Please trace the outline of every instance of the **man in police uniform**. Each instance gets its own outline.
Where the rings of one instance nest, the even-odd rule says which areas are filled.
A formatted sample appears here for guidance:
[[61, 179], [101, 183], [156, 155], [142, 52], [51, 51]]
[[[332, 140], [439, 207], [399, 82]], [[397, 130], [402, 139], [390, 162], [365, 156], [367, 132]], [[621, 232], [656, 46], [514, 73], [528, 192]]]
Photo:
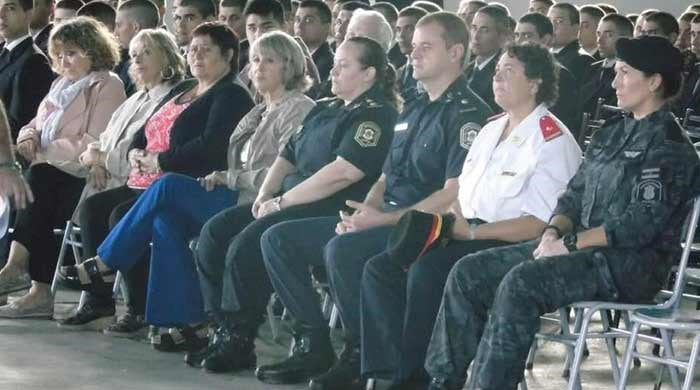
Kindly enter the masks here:
[[462, 74], [469, 47], [469, 36], [463, 21], [453, 13], [440, 12], [424, 16], [416, 26], [411, 57], [415, 78], [423, 84], [425, 91], [406, 102], [404, 110], [397, 121], [393, 143], [380, 178], [368, 193], [363, 203], [347, 202], [356, 211], [351, 215], [341, 212], [341, 219], [336, 217], [300, 220], [277, 225], [262, 236], [261, 243], [266, 265], [274, 287], [297, 323], [295, 327], [296, 348], [290, 358], [281, 363], [260, 367], [257, 372], [258, 378], [268, 382], [298, 382], [325, 371], [324, 367], [335, 358], [330, 347], [329, 330], [320, 311], [317, 296], [309, 282], [308, 265], [322, 265], [325, 257], [332, 292], [341, 314], [346, 333], [346, 346], [338, 362], [328, 372], [310, 381], [313, 389], [334, 389], [361, 388], [359, 338], [359, 285], [364, 264], [372, 256], [385, 250], [388, 233], [404, 212], [410, 209], [444, 212], [456, 197], [458, 177], [471, 141], [460, 142], [460, 135], [478, 132], [490, 113], [488, 106], [469, 89]]
[[675, 95], [678, 87], [666, 82], [681, 73], [681, 53], [666, 40], [658, 37], [642, 37], [638, 39], [621, 38], [617, 44], [618, 59], [615, 85], [621, 107], [633, 115], [610, 119], [603, 130], [596, 133], [587, 151], [584, 162], [557, 203], [554, 214], [539, 241], [486, 250], [461, 259], [452, 270], [448, 279], [427, 355], [425, 368], [433, 378], [430, 389], [461, 389], [469, 365], [473, 359], [472, 380], [479, 390], [514, 390], [522, 377], [528, 352], [539, 325], [539, 316], [575, 302], [592, 300], [638, 302], [650, 300], [662, 287], [677, 255], [681, 226], [688, 210], [689, 201], [700, 192], [700, 161], [680, 126], [665, 105], [669, 96]]

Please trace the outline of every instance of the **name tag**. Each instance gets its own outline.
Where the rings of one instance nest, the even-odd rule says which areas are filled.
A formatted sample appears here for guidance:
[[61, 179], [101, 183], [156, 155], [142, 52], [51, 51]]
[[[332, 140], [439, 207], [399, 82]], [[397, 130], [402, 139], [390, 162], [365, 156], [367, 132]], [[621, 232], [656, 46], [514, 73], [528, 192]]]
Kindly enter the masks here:
[[404, 131], [408, 129], [408, 123], [400, 123], [395, 125], [395, 131]]

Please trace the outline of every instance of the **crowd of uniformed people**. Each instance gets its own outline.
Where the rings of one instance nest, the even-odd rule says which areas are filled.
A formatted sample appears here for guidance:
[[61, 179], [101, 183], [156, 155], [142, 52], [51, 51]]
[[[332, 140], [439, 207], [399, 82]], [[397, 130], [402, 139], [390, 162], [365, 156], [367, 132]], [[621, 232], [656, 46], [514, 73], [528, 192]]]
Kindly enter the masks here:
[[[57, 325], [67, 329], [98, 329], [113, 337], [135, 337], [146, 332], [155, 350], [184, 352], [187, 365], [217, 373], [254, 369], [259, 381], [281, 384], [308, 382], [310, 389], [362, 389], [369, 378], [390, 389], [462, 389], [468, 372], [474, 389], [516, 389], [542, 315], [578, 301], [648, 302], [663, 286], [677, 256], [681, 226], [690, 201], [700, 194], [700, 160], [679, 120], [700, 109], [700, 5], [692, 5], [679, 16], [655, 9], [624, 16], [611, 4], [574, 5], [550, 0], [530, 0], [528, 13], [517, 17], [503, 3], [462, 0], [456, 12], [443, 11], [441, 1], [290, 0], [175, 0], [172, 27], [163, 23], [163, 1], [0, 0], [0, 222], [4, 265], [0, 271], [0, 318], [54, 318], [53, 279], [84, 294], [80, 305]], [[288, 359], [259, 366], [254, 344], [273, 292], [292, 320], [293, 345]], [[335, 353], [317, 289], [328, 292], [343, 322], [343, 349]], [[72, 220], [83, 247], [78, 257], [58, 265], [61, 237], [54, 232]], [[116, 320], [113, 292], [118, 273], [122, 279], [126, 312]], [[604, 119], [602, 127], [590, 134], [583, 118]], [[618, 107], [602, 116], [600, 105]]]

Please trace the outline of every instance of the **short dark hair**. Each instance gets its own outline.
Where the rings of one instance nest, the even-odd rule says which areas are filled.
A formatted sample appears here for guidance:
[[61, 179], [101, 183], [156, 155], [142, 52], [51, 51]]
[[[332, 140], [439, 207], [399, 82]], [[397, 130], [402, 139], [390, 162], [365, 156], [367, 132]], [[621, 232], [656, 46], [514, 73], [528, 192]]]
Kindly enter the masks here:
[[486, 5], [488, 6], [497, 7], [501, 9], [508, 15], [510, 15], [510, 9], [504, 4], [499, 2], [493, 1], [491, 2], [490, 3]]
[[544, 103], [551, 106], [557, 101], [559, 93], [558, 86], [559, 68], [555, 65], [556, 61], [551, 53], [544, 47], [538, 44], [524, 43], [526, 44], [516, 44], [510, 45], [506, 48], [506, 52], [510, 57], [515, 58], [523, 64], [525, 76], [530, 80], [541, 79], [535, 99], [536, 103]]
[[510, 24], [507, 12], [501, 7], [493, 5], [489, 5], [482, 8], [477, 11], [477, 14], [481, 13], [486, 15], [490, 17], [495, 23], [497, 28], [501, 33], [505, 32], [510, 31]]
[[290, 0], [277, 0], [281, 5], [283, 9], [284, 13], [285, 20], [291, 16], [292, 12], [292, 1]]
[[519, 19], [519, 23], [523, 23], [532, 24], [535, 28], [539, 36], [541, 37], [548, 34], [553, 36], [553, 25], [549, 18], [539, 13], [535, 12], [531, 12], [524, 15]]
[[400, 11], [398, 15], [399, 19], [401, 17], [410, 17], [415, 18], [417, 21], [428, 13], [423, 9], [418, 7], [412, 6], [407, 6]]
[[645, 18], [652, 14], [660, 11], [661, 10], [651, 8], [653, 9], [646, 9], [642, 11], [639, 15], [644, 18]]
[[140, 25], [142, 29], [151, 28], [157, 28], [160, 18], [159, 11], [156, 5], [150, 0], [128, 0], [120, 4], [118, 11], [133, 11], [132, 19]]
[[539, 2], [543, 3], [549, 7], [553, 6], [556, 3], [552, 0], [534, 0], [535, 2]]
[[349, 1], [342, 4], [340, 9], [343, 11], [354, 11], [358, 9], [368, 10], [372, 10], [371, 6], [367, 3], [361, 1], [353, 0], [354, 1]]
[[216, 17], [217, 11], [216, 4], [211, 0], [180, 0], [180, 7], [190, 7], [195, 8], [202, 18]]
[[232, 50], [233, 55], [230, 63], [231, 69], [231, 73], [238, 73], [238, 62], [240, 51], [240, 42], [234, 31], [224, 23], [216, 21], [218, 22], [205, 22], [199, 25], [193, 30], [192, 35], [193, 37], [200, 36], [207, 36], [211, 38], [212, 43], [218, 47], [223, 56], [228, 50]]
[[270, 16], [281, 25], [284, 25], [285, 17], [284, 10], [280, 2], [276, 0], [251, 0], [244, 9], [244, 15], [246, 18], [250, 15]]
[[687, 23], [691, 23], [694, 18], [694, 17], [698, 15], [698, 13], [694, 12], [684, 12], [679, 18], [679, 20]]
[[598, 6], [592, 5], [586, 5], [579, 8], [579, 14], [583, 14], [584, 13], [592, 17], [598, 21], [604, 16], [605, 16], [605, 12]]
[[83, 5], [77, 12], [77, 16], [85, 16], [92, 17], [107, 26], [110, 30], [114, 30], [116, 16], [116, 12], [113, 7], [105, 2], [98, 0], [94, 0]]
[[56, 3], [55, 8], [70, 9], [76, 11], [78, 11], [84, 4], [85, 3], [81, 0], [61, 0]]
[[570, 3], [556, 3], [551, 7], [566, 11], [569, 17], [569, 22], [572, 24], [580, 24], [580, 16], [579, 11], [576, 6]]
[[441, 26], [444, 31], [442, 37], [448, 48], [456, 44], [462, 45], [464, 49], [463, 68], [468, 63], [470, 52], [470, 35], [466, 25], [462, 19], [452, 12], [440, 11], [441, 12], [430, 13], [421, 18], [415, 27], [419, 27], [428, 24], [435, 23]]
[[412, 6], [418, 7], [423, 9], [430, 14], [431, 13], [440, 12], [443, 10], [442, 7], [435, 3], [430, 1], [422, 0], [417, 0], [412, 3]]
[[601, 20], [601, 22], [610, 22], [614, 24], [619, 35], [627, 37], [632, 36], [634, 32], [634, 24], [626, 17], [622, 15], [618, 14], [606, 14]]
[[678, 22], [674, 16], [667, 12], [659, 11], [660, 12], [655, 12], [646, 17], [645, 21], [654, 23], [658, 24], [658, 25], [665, 35], [669, 35], [673, 33], [678, 34], [680, 30]]
[[18, 0], [20, 6], [22, 7], [23, 11], [27, 11], [33, 9], [34, 7], [33, 0]]
[[610, 4], [606, 3], [598, 3], [597, 6], [607, 14], [615, 13], [615, 14], [619, 13], [618, 9], [614, 6]]
[[386, 16], [388, 16], [387, 21], [391, 26], [395, 25], [398, 18], [398, 11], [397, 7], [393, 4], [385, 1], [379, 1], [370, 6], [375, 10], [379, 11], [380, 9], [384, 12], [379, 12]]
[[469, 6], [470, 5], [475, 5], [479, 7], [480, 8], [482, 8], [488, 5], [490, 5], [486, 2], [481, 0], [472, 0], [468, 1]]
[[688, 6], [687, 11], [700, 12], [700, 3], [695, 3], [697, 4], [692, 4]]
[[316, 9], [319, 15], [320, 19], [322, 23], [328, 24], [332, 22], [332, 13], [330, 9], [326, 3], [320, 0], [304, 0], [299, 4], [299, 8], [312, 8]]
[[241, 9], [242, 11], [245, 7], [247, 2], [247, 0], [221, 0], [220, 3], [220, 7], [236, 7]]
[[700, 23], [700, 13], [698, 14], [696, 14], [691, 21], [692, 24]]

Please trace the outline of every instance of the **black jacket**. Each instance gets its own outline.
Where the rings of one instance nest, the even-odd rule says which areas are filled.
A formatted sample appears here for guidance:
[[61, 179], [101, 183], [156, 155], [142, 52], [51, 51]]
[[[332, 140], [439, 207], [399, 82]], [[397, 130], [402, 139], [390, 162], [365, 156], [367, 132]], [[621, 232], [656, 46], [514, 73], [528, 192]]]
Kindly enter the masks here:
[[[236, 75], [232, 73], [224, 78], [193, 102], [177, 117], [171, 128], [169, 150], [158, 155], [158, 162], [163, 171], [180, 173], [195, 177], [203, 176], [217, 170], [225, 170], [227, 166], [227, 154], [229, 137], [239, 122], [254, 105], [250, 94], [238, 83], [234, 82]], [[190, 79], [180, 83], [163, 100], [154, 112], [158, 111], [165, 103], [196, 86], [196, 80]], [[145, 125], [135, 134], [130, 148], [146, 149]]]
[[491, 59], [487, 65], [483, 69], [479, 70], [476, 66], [476, 62], [472, 61], [468, 66], [465, 73], [469, 88], [480, 97], [483, 101], [487, 103], [492, 110], [496, 113], [503, 111], [495, 102], [494, 95], [492, 87], [496, 64], [500, 56], [500, 51], [495, 57]]
[[569, 70], [578, 81], [579, 85], [581, 85], [585, 83], [590, 73], [590, 67], [594, 60], [592, 56], [579, 53], [580, 47], [578, 40], [575, 40], [564, 47], [559, 53], [555, 53], [555, 58], [565, 67]]
[[559, 70], [558, 89], [559, 95], [556, 104], [551, 107], [550, 111], [565, 124], [576, 138], [580, 129], [581, 121], [579, 102], [579, 91], [575, 77], [565, 68], [557, 63]]
[[580, 100], [581, 104], [581, 112], [593, 113], [596, 107], [597, 102], [599, 98], [603, 98], [608, 105], [617, 105], [617, 101], [615, 91], [612, 86], [612, 82], [615, 76], [614, 68], [607, 68], [603, 67], [604, 61], [599, 61], [591, 64], [591, 75], [588, 80], [581, 88]]
[[117, 74], [124, 84], [124, 89], [127, 97], [131, 96], [136, 90], [136, 86], [133, 81], [132, 81], [128, 71], [131, 63], [129, 54], [128, 49], [121, 49], [120, 54], [121, 58], [119, 63], [114, 67], [114, 72]]
[[333, 66], [334, 54], [331, 50], [330, 45], [325, 41], [321, 46], [316, 49], [312, 55], [312, 59], [318, 70], [321, 82], [326, 81], [329, 77], [330, 72]]
[[688, 108], [692, 109], [697, 113], [700, 109], [700, 86], [694, 91], [696, 85], [700, 80], [700, 62], [697, 62], [686, 80], [682, 91], [678, 99], [675, 104], [675, 112], [680, 118], [684, 118], [685, 112]]
[[34, 44], [41, 49], [44, 54], [48, 56], [48, 42], [51, 31], [53, 27], [53, 23], [50, 23], [42, 29], [34, 38]]
[[31, 38], [27, 38], [10, 51], [9, 55], [0, 58], [0, 97], [6, 108], [13, 139], [15, 140], [21, 127], [27, 124], [36, 114], [37, 109], [40, 103], [49, 91], [54, 75], [50, 67], [48, 59], [34, 43]]

